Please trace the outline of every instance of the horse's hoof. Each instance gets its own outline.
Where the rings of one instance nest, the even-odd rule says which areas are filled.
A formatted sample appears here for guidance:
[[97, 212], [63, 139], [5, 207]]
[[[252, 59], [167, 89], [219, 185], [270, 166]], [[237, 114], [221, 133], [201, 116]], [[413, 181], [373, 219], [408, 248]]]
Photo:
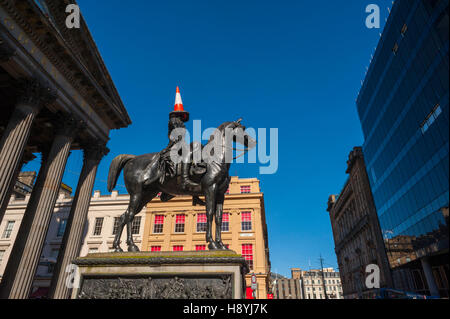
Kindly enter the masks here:
[[211, 242], [210, 242], [208, 246], [209, 250], [216, 250], [220, 249], [217, 245], [217, 243], [213, 241]]
[[218, 249], [223, 250], [228, 250], [228, 248], [220, 241], [221, 242], [216, 242], [216, 247], [217, 245]]
[[128, 246], [128, 252], [138, 252], [140, 251], [138, 247], [137, 246], [133, 244], [133, 245]]
[[123, 249], [120, 247], [115, 247], [114, 252], [123, 252]]

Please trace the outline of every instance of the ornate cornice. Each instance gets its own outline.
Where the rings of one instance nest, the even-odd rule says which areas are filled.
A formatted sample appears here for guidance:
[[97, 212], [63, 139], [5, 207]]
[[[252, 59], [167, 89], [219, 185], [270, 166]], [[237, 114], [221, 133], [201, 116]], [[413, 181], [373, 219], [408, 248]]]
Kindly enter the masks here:
[[[93, 46], [88, 46], [80, 40], [84, 38], [84, 35], [75, 44], [72, 39], [74, 34], [80, 32], [89, 33], [88, 29], [83, 20], [83, 29], [77, 30], [71, 30], [70, 34], [63, 29], [65, 39], [50, 20], [41, 13], [39, 7], [32, 1], [0, 0], [0, 5], [20, 27], [46, 57], [58, 70], [89, 104], [96, 105], [98, 114], [105, 117], [113, 128], [127, 127], [131, 121], [109, 75], [106, 76], [106, 81], [101, 81], [102, 77], [93, 75], [92, 70], [97, 69], [96, 73], [108, 72], [102, 61], [100, 69], [95, 66], [95, 60], [101, 58], [97, 48]], [[59, 3], [58, 7], [64, 4], [61, 0], [47, 2], [49, 9], [54, 8]], [[80, 51], [86, 60], [80, 58], [74, 51], [74, 44], [80, 48], [75, 52]], [[114, 94], [108, 93], [108, 86], [113, 88]], [[65, 15], [65, 10], [61, 10], [61, 14]], [[67, 45], [68, 41], [73, 45]]]
[[16, 50], [6, 43], [6, 41], [0, 37], [0, 63], [9, 61], [14, 55], [16, 51]]

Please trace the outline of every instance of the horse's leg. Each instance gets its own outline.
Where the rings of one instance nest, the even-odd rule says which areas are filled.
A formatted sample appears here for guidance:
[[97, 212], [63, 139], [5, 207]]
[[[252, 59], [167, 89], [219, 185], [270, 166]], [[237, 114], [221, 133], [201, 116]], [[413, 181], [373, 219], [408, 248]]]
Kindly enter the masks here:
[[120, 246], [120, 240], [123, 230], [124, 227], [126, 223], [126, 217], [128, 210], [125, 213], [120, 216], [119, 221], [117, 232], [114, 239], [113, 243], [113, 247], [115, 252], [121, 252], [123, 251]]
[[227, 249], [223, 243], [221, 239], [221, 235], [222, 229], [221, 230], [222, 222], [223, 208], [224, 198], [224, 194], [217, 194], [216, 203], [215, 217], [216, 233], [215, 242], [219, 249], [227, 250], [225, 249]]
[[214, 215], [216, 207], [216, 186], [217, 185], [213, 184], [206, 188], [205, 194], [206, 208], [207, 222], [206, 237], [206, 241], [209, 243], [208, 248], [211, 250], [219, 249], [218, 248], [215, 242], [212, 237], [212, 222]]
[[141, 205], [141, 201], [142, 195], [143, 194], [139, 193], [134, 195], [130, 198], [130, 201], [128, 209], [126, 215], [127, 235], [127, 239], [128, 251], [131, 252], [135, 252], [139, 251], [139, 249], [135, 244], [133, 240], [132, 227], [132, 223], [136, 214], [139, 213], [139, 208]]
[[134, 195], [130, 201], [126, 222], [127, 226], [127, 236], [128, 252], [136, 252], [140, 250], [135, 244], [133, 239], [132, 228], [132, 223], [136, 214], [137, 214], [142, 210], [143, 206], [149, 202], [155, 197], [156, 197], [159, 191], [157, 190], [149, 190], [147, 189], [144, 193], [140, 193], [136, 195]]

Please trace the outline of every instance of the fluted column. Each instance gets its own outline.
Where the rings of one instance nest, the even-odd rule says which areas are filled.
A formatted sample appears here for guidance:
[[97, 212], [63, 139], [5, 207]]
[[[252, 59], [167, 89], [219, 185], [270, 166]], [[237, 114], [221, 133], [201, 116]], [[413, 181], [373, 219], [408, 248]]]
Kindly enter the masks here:
[[28, 298], [39, 261], [53, 211], [59, 192], [64, 171], [71, 145], [78, 128], [78, 121], [72, 118], [57, 119], [57, 132], [48, 154], [43, 153], [43, 164], [40, 170], [22, 221], [20, 226], [19, 231], [0, 285], [0, 298], [24, 299]]
[[72, 203], [71, 210], [67, 222], [62, 244], [59, 252], [56, 266], [54, 270], [49, 293], [49, 297], [55, 299], [68, 299], [70, 295], [70, 290], [66, 283], [67, 278], [69, 274], [65, 272], [67, 267], [78, 256], [81, 248], [83, 232], [88, 213], [93, 188], [98, 165], [103, 156], [109, 152], [104, 143], [91, 142], [84, 147], [84, 159], [82, 171], [80, 175], [74, 199]]
[[0, 211], [1, 211], [5, 212], [9, 204], [9, 200], [10, 198], [16, 182], [24, 165], [28, 164], [30, 161], [36, 158], [32, 153], [27, 154], [26, 150], [24, 155], [22, 159], [19, 163], [18, 167], [15, 172], [13, 176], [12, 181], [9, 192], [10, 194], [7, 201], [4, 201], [3, 206], [0, 207]]
[[23, 82], [22, 91], [14, 111], [6, 129], [2, 136], [0, 143], [0, 222], [1, 224], [7, 204], [10, 198], [12, 187], [15, 182], [13, 179], [19, 168], [21, 159], [30, 134], [32, 124], [36, 115], [43, 104], [51, 101], [56, 96], [53, 91], [44, 84], [35, 79]]

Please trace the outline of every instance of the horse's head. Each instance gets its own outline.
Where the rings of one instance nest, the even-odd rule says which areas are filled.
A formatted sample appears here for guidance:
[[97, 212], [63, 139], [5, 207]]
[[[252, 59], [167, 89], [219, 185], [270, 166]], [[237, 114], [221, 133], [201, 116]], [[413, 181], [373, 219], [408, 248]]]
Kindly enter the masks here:
[[245, 132], [246, 128], [242, 123], [242, 118], [241, 118], [236, 121], [232, 122], [228, 122], [230, 123], [228, 127], [228, 128], [232, 129], [234, 133], [233, 136], [233, 142], [243, 144], [246, 148], [251, 149], [255, 147], [257, 143], [257, 141], [250, 136], [247, 132]]

